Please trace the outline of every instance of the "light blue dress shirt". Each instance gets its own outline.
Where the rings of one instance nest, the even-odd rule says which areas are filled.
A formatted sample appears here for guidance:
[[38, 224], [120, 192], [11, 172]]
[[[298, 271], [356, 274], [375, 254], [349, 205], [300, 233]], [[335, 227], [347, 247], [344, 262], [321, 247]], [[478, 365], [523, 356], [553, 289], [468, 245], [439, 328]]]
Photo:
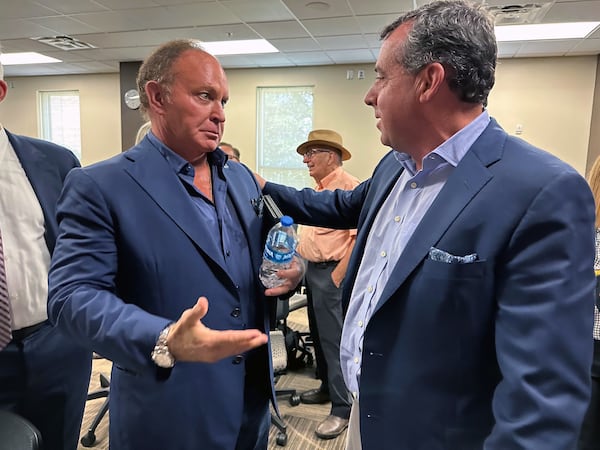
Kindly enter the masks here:
[[422, 169], [417, 172], [415, 161], [406, 153], [396, 153], [396, 158], [404, 169], [392, 190], [380, 208], [368, 235], [363, 256], [357, 274], [344, 323], [340, 352], [342, 369], [347, 387], [358, 398], [364, 333], [382, 292], [408, 241], [442, 188], [470, 147], [486, 128], [490, 120], [487, 111], [483, 111], [476, 119], [428, 154], [422, 159]]

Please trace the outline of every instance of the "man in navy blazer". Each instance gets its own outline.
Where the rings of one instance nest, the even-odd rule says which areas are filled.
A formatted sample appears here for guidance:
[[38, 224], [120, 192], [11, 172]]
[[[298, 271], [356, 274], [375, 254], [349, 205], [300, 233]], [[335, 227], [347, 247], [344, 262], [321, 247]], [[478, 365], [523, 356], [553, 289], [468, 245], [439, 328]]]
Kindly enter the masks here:
[[110, 448], [121, 450], [160, 449], [199, 450], [266, 449], [269, 425], [269, 400], [274, 397], [270, 352], [267, 344], [269, 324], [265, 294], [279, 295], [296, 286], [302, 274], [293, 268], [279, 273], [287, 278], [283, 286], [265, 291], [258, 279], [264, 233], [260, 190], [250, 170], [242, 164], [228, 162], [226, 155], [217, 147], [223, 134], [224, 108], [229, 96], [226, 76], [218, 61], [191, 39], [168, 42], [153, 52], [140, 68], [137, 81], [143, 111], [148, 114], [152, 127], [142, 141], [131, 149], [108, 160], [69, 173], [58, 207], [59, 235], [50, 273], [50, 317], [59, 327], [113, 361], [110, 400]]
[[[76, 157], [66, 148], [41, 140], [13, 134], [0, 126], [0, 229], [12, 323], [12, 340], [0, 352], [0, 409], [11, 410], [28, 419], [41, 431], [45, 450], [73, 450], [77, 448], [91, 371], [91, 352], [49, 324], [47, 317], [48, 270], [57, 235], [56, 204], [65, 177], [72, 168], [80, 166]], [[0, 65], [0, 102], [7, 96], [8, 88]]]
[[592, 356], [592, 325], [594, 297], [594, 201], [584, 179], [564, 162], [506, 133], [484, 110], [492, 86], [497, 55], [493, 21], [481, 8], [459, 1], [441, 1], [428, 4], [399, 18], [382, 32], [383, 43], [376, 65], [377, 76], [364, 101], [374, 109], [383, 144], [393, 148], [376, 167], [371, 178], [352, 191], [300, 191], [268, 183], [263, 190], [300, 223], [339, 228], [358, 228], [357, 240], [344, 283], [345, 319], [340, 356], [346, 382], [356, 397], [348, 431], [348, 449], [381, 450], [573, 450], [590, 394], [589, 375]]

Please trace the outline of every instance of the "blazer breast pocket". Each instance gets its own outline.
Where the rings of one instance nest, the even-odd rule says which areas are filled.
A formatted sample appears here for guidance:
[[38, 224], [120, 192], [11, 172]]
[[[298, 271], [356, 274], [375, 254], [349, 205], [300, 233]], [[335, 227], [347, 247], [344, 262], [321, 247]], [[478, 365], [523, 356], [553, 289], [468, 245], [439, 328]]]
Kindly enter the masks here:
[[484, 278], [486, 274], [487, 262], [486, 260], [477, 260], [473, 262], [465, 263], [450, 263], [438, 261], [434, 261], [430, 259], [425, 259], [423, 267], [423, 275], [429, 278], [454, 280], [480, 278]]

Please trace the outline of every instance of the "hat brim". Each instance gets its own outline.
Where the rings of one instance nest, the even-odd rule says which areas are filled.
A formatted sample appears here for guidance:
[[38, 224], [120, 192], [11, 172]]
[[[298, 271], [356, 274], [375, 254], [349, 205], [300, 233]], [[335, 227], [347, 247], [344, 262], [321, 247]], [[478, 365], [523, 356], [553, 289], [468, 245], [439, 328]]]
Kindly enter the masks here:
[[297, 149], [297, 154], [304, 155], [312, 147], [320, 146], [326, 148], [339, 151], [341, 155], [343, 161], [349, 160], [351, 157], [351, 153], [346, 149], [342, 146], [336, 143], [330, 141], [316, 140], [313, 140], [302, 143]]

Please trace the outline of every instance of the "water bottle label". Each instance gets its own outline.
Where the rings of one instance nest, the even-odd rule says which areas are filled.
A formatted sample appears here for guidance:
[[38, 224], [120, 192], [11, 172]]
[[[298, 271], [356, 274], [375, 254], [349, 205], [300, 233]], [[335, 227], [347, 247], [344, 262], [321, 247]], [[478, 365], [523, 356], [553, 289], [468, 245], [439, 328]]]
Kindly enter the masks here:
[[292, 260], [296, 246], [294, 239], [284, 232], [278, 231], [269, 236], [268, 240], [265, 246], [263, 255], [265, 259], [275, 263], [287, 263]]
[[263, 257], [267, 260], [276, 263], [287, 263], [291, 261], [293, 257], [294, 252], [283, 253], [273, 249], [268, 246], [265, 246]]

